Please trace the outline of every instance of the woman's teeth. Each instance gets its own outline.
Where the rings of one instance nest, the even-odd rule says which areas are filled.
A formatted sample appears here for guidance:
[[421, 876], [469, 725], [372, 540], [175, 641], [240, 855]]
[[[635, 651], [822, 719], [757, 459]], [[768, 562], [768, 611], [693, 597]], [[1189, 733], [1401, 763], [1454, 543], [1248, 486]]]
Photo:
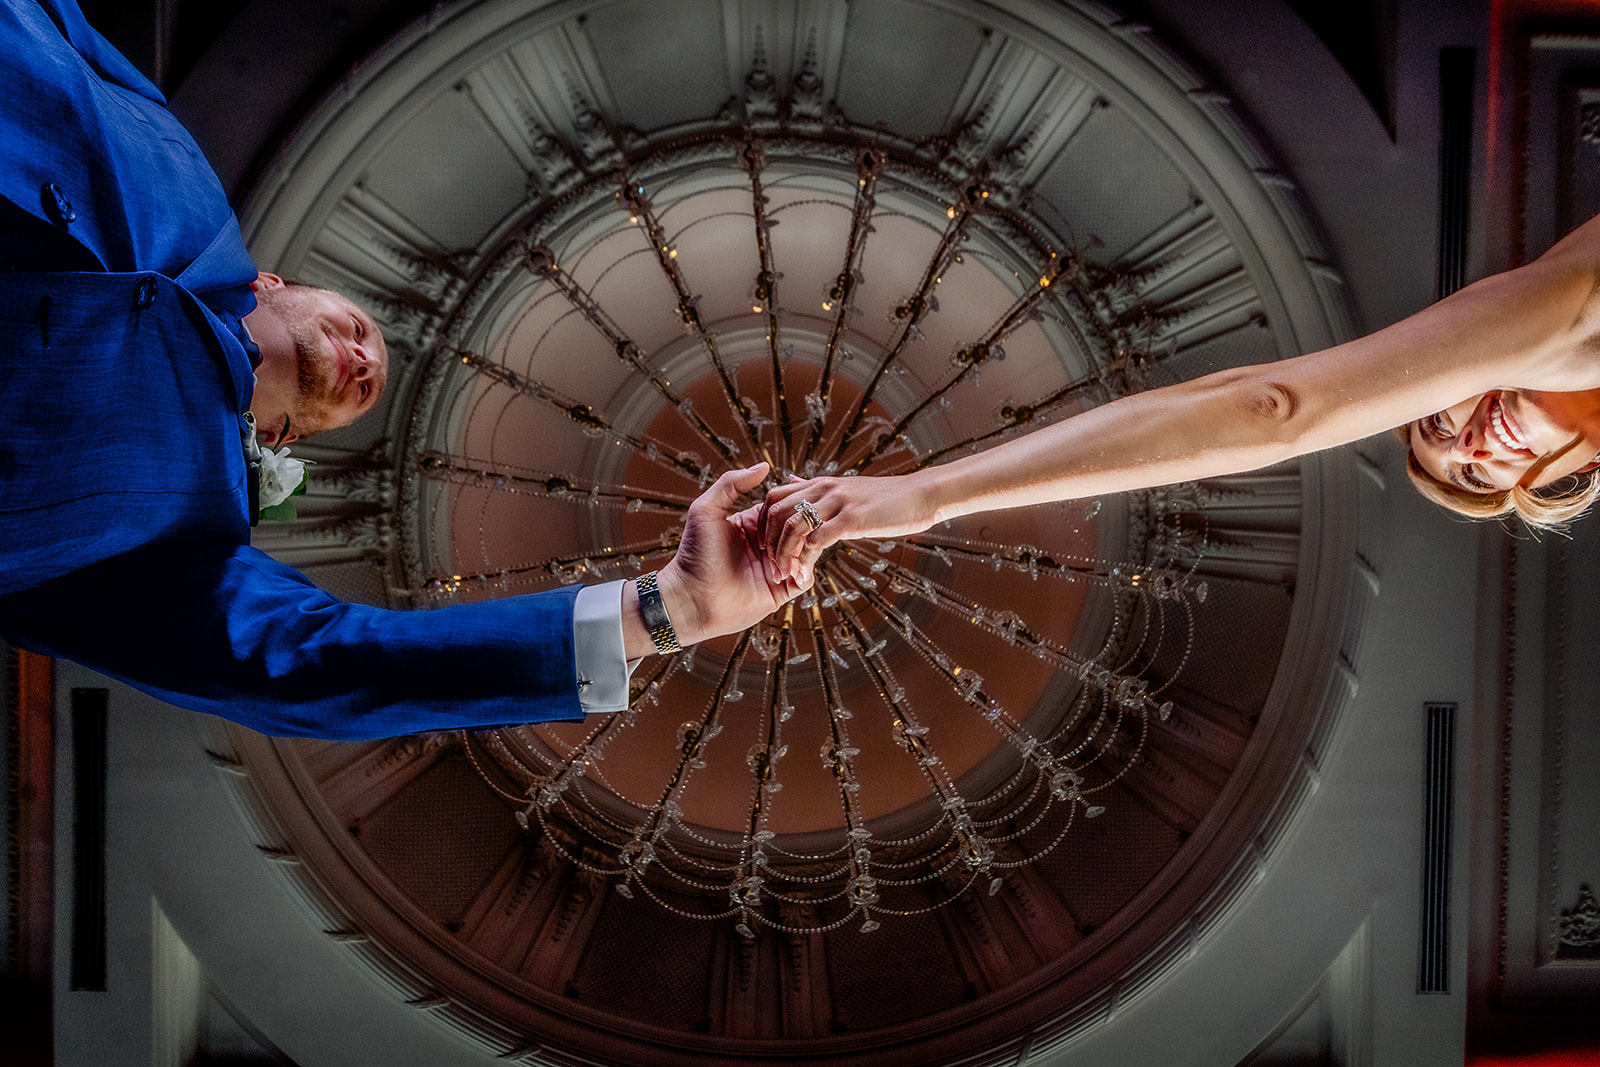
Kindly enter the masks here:
[[1522, 452], [1529, 451], [1527, 447], [1511, 433], [1504, 419], [1503, 408], [1497, 399], [1491, 407], [1491, 415], [1490, 424], [1493, 431], [1505, 448], [1514, 451]]

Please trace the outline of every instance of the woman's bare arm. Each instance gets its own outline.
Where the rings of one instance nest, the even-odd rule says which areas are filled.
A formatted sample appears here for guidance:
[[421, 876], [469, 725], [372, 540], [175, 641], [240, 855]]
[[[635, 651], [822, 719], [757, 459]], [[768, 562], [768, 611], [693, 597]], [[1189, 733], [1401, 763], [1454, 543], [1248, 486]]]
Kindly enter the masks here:
[[[1239, 368], [1118, 400], [957, 461], [896, 478], [819, 478], [778, 487], [768, 494], [764, 529], [776, 577], [801, 576], [827, 545], [844, 538], [903, 535], [969, 513], [1122, 491], [1240, 472], [1363, 438], [1422, 417], [1489, 389], [1511, 386], [1564, 390], [1600, 388], [1600, 361], [1594, 348], [1597, 268], [1600, 264], [1600, 218], [1587, 223], [1533, 264], [1488, 278], [1382, 331], [1343, 345], [1276, 363]], [[813, 534], [792, 504], [802, 497], [814, 504], [825, 525]]]

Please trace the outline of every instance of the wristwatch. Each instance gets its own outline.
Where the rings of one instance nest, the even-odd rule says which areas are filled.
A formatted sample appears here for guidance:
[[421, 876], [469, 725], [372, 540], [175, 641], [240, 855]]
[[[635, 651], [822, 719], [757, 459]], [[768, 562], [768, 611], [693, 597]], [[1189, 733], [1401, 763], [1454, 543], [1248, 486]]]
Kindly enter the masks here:
[[636, 578], [636, 586], [644, 622], [658, 653], [665, 655], [682, 651], [657, 584], [657, 572], [651, 571]]

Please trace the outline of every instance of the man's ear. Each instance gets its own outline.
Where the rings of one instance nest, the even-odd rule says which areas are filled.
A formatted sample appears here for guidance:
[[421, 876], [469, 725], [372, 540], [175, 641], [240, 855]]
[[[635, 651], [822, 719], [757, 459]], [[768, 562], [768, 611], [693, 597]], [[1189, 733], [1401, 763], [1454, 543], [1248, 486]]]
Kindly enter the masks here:
[[250, 283], [251, 291], [259, 291], [265, 289], [274, 289], [283, 287], [285, 283], [280, 276], [267, 272], [258, 272], [258, 278]]

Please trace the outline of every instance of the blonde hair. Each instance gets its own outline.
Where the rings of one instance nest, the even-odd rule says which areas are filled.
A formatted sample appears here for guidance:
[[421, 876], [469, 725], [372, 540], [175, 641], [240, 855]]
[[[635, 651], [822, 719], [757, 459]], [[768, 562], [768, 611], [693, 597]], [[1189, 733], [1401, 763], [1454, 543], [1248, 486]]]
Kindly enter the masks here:
[[1427, 499], [1449, 510], [1474, 519], [1494, 519], [1514, 514], [1531, 528], [1560, 530], [1586, 510], [1600, 494], [1600, 481], [1595, 472], [1574, 473], [1543, 487], [1529, 488], [1518, 485], [1509, 490], [1486, 493], [1473, 493], [1438, 479], [1421, 466], [1411, 446], [1411, 434], [1414, 423], [1395, 428], [1395, 435], [1407, 445], [1407, 472], [1414, 486]]

